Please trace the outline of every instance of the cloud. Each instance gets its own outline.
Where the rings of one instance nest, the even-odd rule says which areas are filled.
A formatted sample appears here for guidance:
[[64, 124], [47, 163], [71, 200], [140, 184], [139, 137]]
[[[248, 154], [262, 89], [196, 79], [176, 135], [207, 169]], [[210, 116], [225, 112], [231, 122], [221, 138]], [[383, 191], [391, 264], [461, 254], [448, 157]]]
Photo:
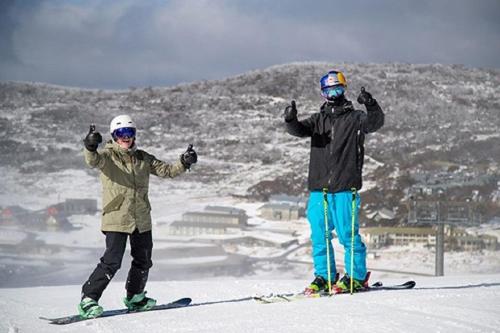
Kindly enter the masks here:
[[418, 1], [356, 1], [348, 3], [337, 1], [316, 1], [312, 7], [310, 3], [294, 0], [271, 2], [259, 0], [247, 1], [202, 0], [140, 1], [136, 0], [114, 1], [97, 0], [85, 1], [54, 1], [35, 2], [28, 6], [8, 1], [3, 15], [10, 20], [9, 28], [0, 33], [0, 39], [6, 46], [0, 53], [0, 79], [39, 81], [76, 86], [118, 88], [133, 86], [166, 85], [203, 79], [217, 79], [249, 70], [292, 61], [371, 62], [461, 63], [472, 66], [500, 67], [500, 27], [495, 15], [500, 7], [495, 1]]

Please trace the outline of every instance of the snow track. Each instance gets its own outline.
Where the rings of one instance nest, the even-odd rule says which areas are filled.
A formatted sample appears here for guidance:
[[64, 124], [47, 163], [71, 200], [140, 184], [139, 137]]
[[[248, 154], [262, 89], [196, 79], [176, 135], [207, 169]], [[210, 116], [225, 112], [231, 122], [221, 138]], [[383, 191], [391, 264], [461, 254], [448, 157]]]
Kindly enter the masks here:
[[[0, 332], [131, 332], [136, 331], [163, 332], [339, 332], [347, 331], [366, 332], [500, 332], [500, 274], [444, 277], [417, 277], [417, 288], [410, 290], [343, 295], [337, 297], [305, 300], [291, 303], [262, 304], [249, 300], [241, 300], [252, 295], [273, 292], [283, 292], [300, 290], [306, 282], [298, 280], [247, 280], [225, 279], [198, 281], [150, 282], [148, 292], [162, 303], [181, 297], [193, 297], [193, 306], [162, 312], [141, 313], [118, 317], [104, 318], [58, 327], [50, 325], [38, 319], [38, 315], [59, 316], [75, 313], [81, 286], [40, 287], [34, 288], [0, 289]], [[101, 304], [107, 309], [122, 307], [121, 300], [124, 292], [122, 282], [112, 282], [101, 300]], [[399, 279], [387, 279], [385, 283], [399, 283]]]

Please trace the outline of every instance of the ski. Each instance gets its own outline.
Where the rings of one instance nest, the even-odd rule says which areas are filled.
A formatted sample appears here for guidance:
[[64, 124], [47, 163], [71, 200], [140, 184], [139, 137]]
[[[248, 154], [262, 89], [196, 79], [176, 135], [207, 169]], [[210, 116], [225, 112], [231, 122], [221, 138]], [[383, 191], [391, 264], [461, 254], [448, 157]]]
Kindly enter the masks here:
[[[139, 313], [139, 311], [130, 311], [127, 309], [116, 309], [112, 310], [104, 311], [101, 316], [94, 318], [83, 318], [79, 315], [74, 315], [56, 318], [38, 317], [41, 319], [46, 320], [50, 322], [50, 324], [60, 325], [64, 325], [83, 321], [115, 316], [135, 313]], [[188, 306], [192, 302], [191, 298], [182, 298], [175, 301], [166, 304], [156, 305], [151, 309], [143, 312], [166, 310], [171, 309], [180, 308]]]
[[[325, 297], [330, 297], [343, 294], [349, 294], [348, 290], [347, 292], [330, 294], [326, 292], [319, 293], [310, 295], [306, 295], [302, 292], [296, 293], [292, 293], [274, 294], [259, 296], [254, 296], [253, 299], [259, 303], [264, 304], [283, 302], [289, 302], [297, 300], [318, 298]], [[403, 290], [415, 288], [416, 282], [411, 280], [401, 284], [389, 285], [384, 286], [382, 282], [377, 282], [364, 289], [359, 290], [355, 293], [360, 293], [373, 291], [392, 290]]]

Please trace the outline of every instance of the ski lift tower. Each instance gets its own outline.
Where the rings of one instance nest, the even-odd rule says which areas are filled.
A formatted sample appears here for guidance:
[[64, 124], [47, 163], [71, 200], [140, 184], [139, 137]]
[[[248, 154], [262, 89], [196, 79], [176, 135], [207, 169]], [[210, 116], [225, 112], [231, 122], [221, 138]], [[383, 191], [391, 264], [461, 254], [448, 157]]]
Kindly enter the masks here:
[[475, 203], [470, 200], [460, 201], [448, 201], [444, 189], [428, 189], [424, 192], [420, 187], [410, 195], [408, 219], [408, 223], [413, 224], [428, 224], [436, 226], [435, 259], [435, 276], [444, 276], [444, 246], [445, 240], [444, 233], [445, 225], [454, 226], [461, 226], [476, 225], [481, 222], [481, 218], [477, 211]]

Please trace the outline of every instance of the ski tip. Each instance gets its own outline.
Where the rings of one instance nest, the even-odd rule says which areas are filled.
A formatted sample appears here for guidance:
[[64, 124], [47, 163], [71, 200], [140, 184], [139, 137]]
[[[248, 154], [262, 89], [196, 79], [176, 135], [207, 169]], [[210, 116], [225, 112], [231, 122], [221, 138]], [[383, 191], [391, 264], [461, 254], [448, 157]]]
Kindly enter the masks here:
[[173, 303], [181, 305], [189, 305], [192, 301], [192, 299], [187, 297], [186, 298], [182, 298], [175, 301]]
[[402, 285], [410, 287], [411, 288], [415, 287], [416, 283], [415, 281], [411, 280], [406, 282]]

